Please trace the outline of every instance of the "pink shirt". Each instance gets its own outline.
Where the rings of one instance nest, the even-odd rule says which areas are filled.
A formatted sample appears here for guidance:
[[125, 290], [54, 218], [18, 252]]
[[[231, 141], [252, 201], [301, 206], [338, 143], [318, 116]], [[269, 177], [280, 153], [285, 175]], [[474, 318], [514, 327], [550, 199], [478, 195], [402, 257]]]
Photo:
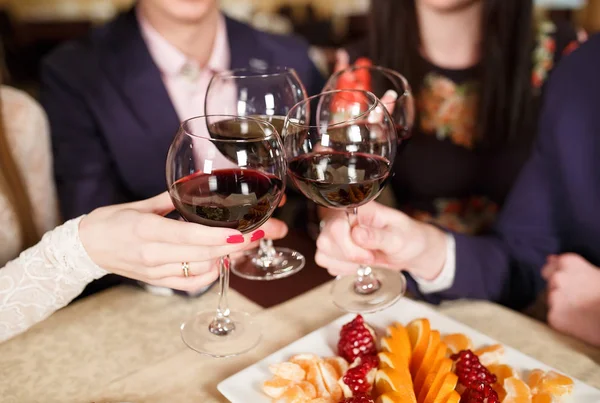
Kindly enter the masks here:
[[194, 60], [187, 56], [164, 38], [138, 12], [137, 16], [140, 26], [142, 36], [149, 50], [151, 56], [161, 73], [163, 81], [176, 112], [181, 121], [196, 116], [203, 115], [205, 111], [204, 104], [206, 92], [211, 78], [214, 73], [230, 69], [230, 51], [224, 17], [220, 17], [213, 49], [207, 65], [203, 68]]

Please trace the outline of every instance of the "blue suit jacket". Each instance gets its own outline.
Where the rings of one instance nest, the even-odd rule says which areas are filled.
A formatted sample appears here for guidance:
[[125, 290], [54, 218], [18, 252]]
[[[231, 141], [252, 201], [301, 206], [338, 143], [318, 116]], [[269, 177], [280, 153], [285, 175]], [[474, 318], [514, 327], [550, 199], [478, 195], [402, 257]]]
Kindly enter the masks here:
[[[83, 40], [69, 43], [49, 55], [43, 63], [41, 101], [49, 117], [52, 135], [55, 174], [63, 218], [67, 219], [81, 215], [101, 206], [146, 198], [166, 190], [165, 161], [168, 149], [179, 125], [179, 121], [160, 74], [149, 53], [141, 34], [135, 12], [131, 10], [110, 23], [93, 31]], [[227, 18], [226, 23], [231, 53], [231, 68], [247, 67], [253, 58], [274, 66], [286, 66], [295, 68], [309, 93], [320, 92], [324, 81], [308, 57], [306, 43], [296, 38], [273, 35], [257, 31], [241, 23]]]
[[499, 217], [496, 234], [488, 237], [456, 236], [457, 246], [456, 275], [453, 287], [445, 292], [429, 297], [434, 301], [441, 298], [458, 298], [463, 297], [493, 300], [515, 308], [521, 308], [532, 302], [545, 285], [540, 270], [549, 254], [572, 252], [580, 254], [594, 265], [600, 265], [600, 38], [598, 34], [562, 61], [553, 73], [548, 85], [535, 146]]

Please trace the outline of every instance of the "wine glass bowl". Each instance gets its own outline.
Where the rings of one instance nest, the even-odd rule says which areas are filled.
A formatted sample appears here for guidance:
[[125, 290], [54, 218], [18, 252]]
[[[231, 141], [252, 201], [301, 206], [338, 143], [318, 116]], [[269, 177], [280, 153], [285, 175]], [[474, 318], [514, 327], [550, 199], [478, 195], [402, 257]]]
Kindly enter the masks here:
[[[193, 118], [183, 122], [168, 152], [166, 170], [169, 193], [176, 208], [184, 220], [210, 227], [223, 227], [236, 229], [245, 234], [253, 232], [268, 220], [282, 199], [285, 188], [286, 162], [282, 143], [276, 129], [265, 121], [244, 117], [221, 115], [212, 115]], [[227, 297], [231, 260], [226, 256], [220, 260], [220, 291], [219, 304], [216, 312], [203, 312], [181, 325], [182, 338], [189, 347], [201, 353], [217, 357], [236, 355], [249, 350], [259, 343], [261, 332], [248, 314], [231, 311], [228, 306]]]
[[[325, 92], [300, 103], [290, 110], [284, 125], [284, 143], [288, 159], [289, 176], [299, 190], [308, 198], [323, 207], [346, 211], [351, 227], [359, 224], [357, 213], [359, 207], [375, 199], [382, 191], [390, 174], [397, 147], [397, 136], [392, 119], [385, 107], [374, 94], [360, 90], [339, 90]], [[374, 312], [395, 303], [405, 293], [406, 283], [404, 276], [397, 272], [360, 266], [356, 276], [338, 277], [332, 287], [333, 302], [341, 308], [351, 312]]]
[[[328, 80], [323, 91], [353, 89], [357, 89], [371, 92], [377, 96], [382, 102], [390, 114], [394, 123], [399, 141], [406, 140], [411, 134], [415, 118], [415, 106], [414, 99], [410, 85], [404, 76], [394, 70], [379, 66], [369, 65], [354, 65], [334, 73]], [[389, 99], [384, 95], [391, 90], [397, 94], [397, 97]]]
[[[306, 92], [294, 69], [283, 67], [269, 67], [263, 69], [249, 68], [226, 71], [215, 74], [211, 80], [207, 91], [205, 103], [207, 114], [220, 113], [241, 116], [247, 116], [266, 121], [272, 124], [279, 134], [281, 133], [285, 117], [290, 108], [300, 101], [306, 98]], [[300, 271], [305, 266], [305, 258], [299, 252], [286, 248], [274, 247], [272, 241], [267, 239], [262, 239], [258, 249], [249, 251], [244, 258], [236, 261], [232, 266], [232, 271], [240, 277], [253, 280], [273, 280], [287, 277]]]

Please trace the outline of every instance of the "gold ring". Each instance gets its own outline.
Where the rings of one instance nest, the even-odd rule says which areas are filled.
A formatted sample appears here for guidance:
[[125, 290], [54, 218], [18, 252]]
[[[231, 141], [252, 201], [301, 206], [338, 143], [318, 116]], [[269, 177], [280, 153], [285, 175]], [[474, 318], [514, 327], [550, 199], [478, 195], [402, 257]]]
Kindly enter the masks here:
[[182, 266], [183, 273], [185, 277], [189, 277], [189, 264], [188, 262], [184, 262], [183, 261]]

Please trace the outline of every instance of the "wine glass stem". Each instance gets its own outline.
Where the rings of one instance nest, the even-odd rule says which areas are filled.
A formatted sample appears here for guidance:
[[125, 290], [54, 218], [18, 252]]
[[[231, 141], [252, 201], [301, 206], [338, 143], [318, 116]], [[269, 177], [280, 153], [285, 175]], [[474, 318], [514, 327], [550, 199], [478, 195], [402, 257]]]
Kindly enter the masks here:
[[275, 256], [276, 252], [271, 239], [264, 239], [264, 238], [260, 240], [259, 249], [259, 254], [261, 258], [266, 259], [273, 259]]
[[220, 336], [226, 336], [235, 330], [235, 324], [229, 317], [230, 312], [229, 308], [227, 295], [229, 287], [230, 266], [231, 262], [229, 256], [225, 256], [220, 258], [219, 299], [218, 305], [215, 317], [209, 326], [210, 333]]
[[[371, 267], [364, 265], [360, 265], [357, 270], [356, 278], [354, 284], [354, 291], [359, 294], [366, 295], [373, 293], [380, 289], [381, 284], [372, 271]], [[355, 207], [346, 211], [351, 231], [354, 226], [359, 225], [358, 220], [358, 208]]]

